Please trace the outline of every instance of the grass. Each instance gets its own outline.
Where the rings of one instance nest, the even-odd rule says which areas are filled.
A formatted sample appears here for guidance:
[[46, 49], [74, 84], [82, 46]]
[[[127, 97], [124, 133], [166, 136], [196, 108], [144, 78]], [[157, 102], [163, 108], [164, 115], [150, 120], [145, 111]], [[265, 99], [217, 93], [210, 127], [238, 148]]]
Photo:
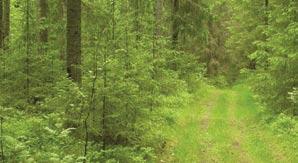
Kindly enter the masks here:
[[254, 100], [250, 91], [242, 85], [229, 89], [220, 90], [216, 89], [210, 89], [204, 98], [200, 99], [195, 103], [179, 112], [177, 124], [170, 129], [166, 131], [171, 137], [171, 144], [170, 153], [172, 155], [163, 161], [168, 162], [180, 162], [184, 163], [195, 162], [278, 162], [298, 162], [296, 157], [297, 149], [290, 145], [289, 142], [278, 137], [265, 125], [259, 122], [260, 118], [259, 107]]

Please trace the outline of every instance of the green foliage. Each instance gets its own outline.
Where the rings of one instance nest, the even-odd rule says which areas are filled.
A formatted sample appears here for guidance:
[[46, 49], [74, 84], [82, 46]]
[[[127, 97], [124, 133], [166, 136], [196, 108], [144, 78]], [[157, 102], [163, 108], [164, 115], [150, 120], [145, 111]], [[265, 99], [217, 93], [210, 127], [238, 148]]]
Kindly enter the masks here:
[[217, 75], [219, 76], [216, 76], [212, 78], [210, 78], [210, 84], [218, 87], [225, 87], [229, 86], [228, 80], [225, 76], [221, 75]]
[[81, 153], [77, 153], [76, 151], [82, 142], [76, 140], [72, 137], [70, 137], [70, 134], [73, 129], [71, 128], [66, 129], [62, 127], [62, 123], [58, 121], [59, 115], [54, 113], [42, 117], [35, 115], [28, 116], [26, 113], [10, 108], [5, 108], [1, 107], [1, 116], [5, 116], [3, 123], [3, 139], [2, 139], [4, 146], [3, 148], [5, 157], [8, 160], [15, 162], [35, 162], [52, 161], [50, 162], [61, 161], [72, 162], [76, 160]]
[[254, 71], [251, 76], [251, 84], [258, 95], [260, 100], [268, 105], [269, 108], [275, 113], [279, 113], [283, 112], [292, 115], [297, 115], [297, 104], [291, 100], [292, 94], [297, 84], [298, 77], [297, 74], [298, 65], [297, 48], [297, 17], [295, 11], [297, 8], [297, 1], [290, 1], [270, 0], [267, 7], [264, 3], [252, 1], [245, 1], [245, 3], [233, 2], [234, 14], [231, 20], [232, 24], [229, 30], [231, 34], [228, 41], [228, 48], [231, 54], [236, 58], [235, 63], [237, 63], [239, 68], [248, 68]]
[[[81, 58], [77, 68], [82, 71], [82, 83], [78, 84], [71, 80], [71, 74], [66, 68], [67, 55], [66, 50], [67, 41], [73, 41], [66, 38], [67, 5], [64, 0], [47, 0], [49, 9], [46, 17], [41, 18], [38, 1], [28, 0], [11, 0], [11, 29], [6, 48], [0, 48], [0, 116], [4, 119], [2, 138], [5, 162], [156, 162], [160, 153], [165, 151], [170, 140], [170, 136], [160, 129], [176, 126], [180, 116], [191, 110], [185, 108], [207, 93], [210, 88], [206, 83], [220, 87], [228, 86], [240, 78], [249, 78], [250, 84], [260, 100], [266, 104], [275, 113], [297, 114], [297, 76], [298, 72], [297, 41], [297, 1], [270, 0], [270, 4], [266, 7], [262, 1], [255, 0], [249, 1], [224, 0], [216, 1], [195, 0], [179, 1], [177, 12], [173, 11], [173, 1], [162, 1], [162, 6], [157, 6], [158, 0], [126, 0], [121, 1], [111, 0], [82, 0], [81, 27]], [[271, 117], [273, 130], [282, 134], [290, 133], [296, 136], [297, 121], [282, 114], [277, 118]], [[195, 136], [198, 132], [195, 123], [191, 128], [178, 136]], [[45, 30], [49, 33], [46, 42], [41, 41], [40, 33]], [[226, 113], [216, 108], [214, 112], [219, 118]], [[185, 146], [178, 153], [184, 156], [183, 150], [189, 148]], [[197, 142], [186, 140], [187, 146]], [[248, 99], [247, 106], [252, 105], [252, 99]], [[221, 125], [220, 119], [215, 125]], [[177, 39], [173, 35], [177, 31]], [[223, 104], [226, 98], [219, 102]], [[195, 150], [200, 147], [192, 146]]]
[[[159, 129], [164, 126], [176, 123], [174, 113], [191, 102], [194, 95], [203, 83], [204, 66], [198, 62], [198, 57], [193, 50], [178, 47], [187, 47], [186, 42], [174, 48], [170, 47], [172, 41], [169, 37], [171, 30], [167, 24], [173, 22], [166, 17], [171, 17], [171, 4], [164, 3], [161, 20], [155, 20], [155, 1], [151, 0], [143, 3], [128, 1], [82, 1], [82, 62], [80, 66], [83, 73], [81, 86], [67, 78], [67, 73], [65, 69], [66, 21], [66, 7], [63, 1], [48, 1], [49, 9], [47, 17], [41, 20], [39, 16], [39, 4], [31, 0], [25, 1], [11, 0], [11, 34], [9, 50], [1, 50], [1, 75], [0, 105], [10, 109], [11, 113], [8, 116], [6, 109], [1, 108], [4, 119], [4, 154], [6, 161], [19, 162], [82, 162], [86, 160], [90, 162], [154, 162], [156, 154], [164, 150], [163, 144], [167, 141], [166, 135]], [[190, 27], [186, 25], [194, 19], [190, 18], [183, 21], [184, 27], [180, 35], [189, 35], [187, 43], [196, 38], [188, 34], [193, 32], [200, 33], [195, 27], [204, 28], [201, 19], [197, 19]], [[186, 14], [191, 14], [195, 17], [198, 13], [187, 10], [190, 4], [186, 3], [179, 12], [181, 16], [187, 18]], [[40, 42], [39, 31], [48, 29], [48, 42]], [[161, 21], [159, 37], [155, 33], [157, 21]], [[208, 14], [206, 9], [200, 8], [200, 13]], [[199, 6], [193, 6], [197, 10]]]
[[294, 137], [297, 137], [298, 135], [298, 124], [296, 120], [295, 119], [285, 115], [286, 114], [281, 114], [272, 122], [271, 126], [272, 128], [276, 133], [288, 135], [288, 134]]
[[88, 157], [88, 162], [106, 162], [110, 163], [123, 162], [140, 163], [151, 162], [155, 162], [153, 161], [155, 158], [154, 153], [152, 149], [150, 148], [138, 147], [140, 148], [121, 147], [122, 146], [117, 147], [117, 146], [112, 149], [107, 150], [103, 152], [98, 152], [94, 151], [94, 152], [89, 154]]

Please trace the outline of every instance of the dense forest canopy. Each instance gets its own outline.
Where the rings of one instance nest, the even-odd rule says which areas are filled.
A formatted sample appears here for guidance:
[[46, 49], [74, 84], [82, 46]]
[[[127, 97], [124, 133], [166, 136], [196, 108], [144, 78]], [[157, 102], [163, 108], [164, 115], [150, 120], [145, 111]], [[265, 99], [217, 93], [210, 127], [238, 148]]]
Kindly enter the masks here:
[[208, 90], [214, 87], [227, 89], [239, 84], [249, 87], [265, 115], [262, 119], [268, 124], [280, 120], [282, 129], [288, 128], [293, 140], [297, 140], [298, 88], [298, 2], [294, 0], [83, 0], [0, 0], [0, 116], [1, 120], [0, 157], [2, 162], [159, 162], [162, 158], [167, 162], [172, 162], [166, 154], [171, 146], [171, 139], [165, 131], [179, 123], [177, 115], [186, 107], [208, 95]]

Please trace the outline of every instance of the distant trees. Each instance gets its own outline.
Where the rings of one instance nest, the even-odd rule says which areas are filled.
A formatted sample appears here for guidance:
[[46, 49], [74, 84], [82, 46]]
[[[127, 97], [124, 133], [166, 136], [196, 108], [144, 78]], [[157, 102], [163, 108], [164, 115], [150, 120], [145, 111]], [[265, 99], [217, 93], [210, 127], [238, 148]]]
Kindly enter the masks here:
[[[192, 96], [208, 78], [211, 84], [226, 85], [226, 80], [231, 77], [230, 83], [238, 79], [242, 68], [255, 73], [255, 88], [263, 98], [262, 100], [281, 110], [294, 113], [296, 105], [293, 101], [297, 86], [296, 26], [297, 1], [270, 0], [270, 8], [268, 0], [235, 1], [201, 0], [83, 0], [0, 0], [0, 45], [1, 51], [0, 70], [0, 105], [20, 111], [24, 117], [38, 117], [34, 124], [43, 125], [31, 127], [39, 133], [52, 133], [57, 147], [65, 146], [75, 153], [74, 157], [84, 155], [89, 162], [106, 162], [111, 157], [121, 157], [121, 162], [133, 162], [136, 158], [146, 163], [156, 151], [161, 151], [166, 141], [166, 136], [159, 132], [161, 126], [166, 123], [174, 123], [173, 108], [180, 108], [189, 102]], [[36, 153], [36, 149], [47, 154], [51, 153], [58, 160], [68, 153], [44, 141], [34, 144], [23, 144], [30, 151], [22, 152], [26, 155]], [[35, 161], [42, 162], [49, 157], [41, 154]], [[14, 158], [15, 151], [4, 153], [8, 157]], [[60, 142], [64, 138], [71, 139], [75, 146], [67, 141]], [[13, 145], [5, 147], [11, 151], [15, 149]], [[15, 12], [10, 15], [10, 7]]]
[[227, 46], [229, 51], [229, 55], [235, 58], [234, 64], [239, 66], [238, 71], [243, 68], [252, 73], [251, 79], [253, 88], [262, 102], [266, 103], [270, 111], [274, 113], [287, 113], [291, 115], [298, 115], [297, 104], [289, 96], [294, 93], [297, 87], [297, 82], [298, 78], [297, 73], [297, 52], [295, 37], [297, 38], [297, 32], [294, 34], [297, 29], [297, 1], [268, 0], [260, 1], [253, 1], [242, 3], [234, 2], [230, 4], [233, 6], [233, 13], [229, 29], [230, 34]]

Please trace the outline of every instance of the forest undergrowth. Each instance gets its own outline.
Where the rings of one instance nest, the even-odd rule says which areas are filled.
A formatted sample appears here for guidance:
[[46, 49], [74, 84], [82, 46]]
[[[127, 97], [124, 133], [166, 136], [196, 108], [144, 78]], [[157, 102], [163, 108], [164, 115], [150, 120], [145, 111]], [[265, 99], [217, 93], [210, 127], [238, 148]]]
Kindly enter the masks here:
[[0, 0], [0, 162], [90, 163], [97, 162], [119, 163], [160, 162], [297, 162], [298, 69], [298, 13], [298, 1], [289, 0], [106, 0]]

